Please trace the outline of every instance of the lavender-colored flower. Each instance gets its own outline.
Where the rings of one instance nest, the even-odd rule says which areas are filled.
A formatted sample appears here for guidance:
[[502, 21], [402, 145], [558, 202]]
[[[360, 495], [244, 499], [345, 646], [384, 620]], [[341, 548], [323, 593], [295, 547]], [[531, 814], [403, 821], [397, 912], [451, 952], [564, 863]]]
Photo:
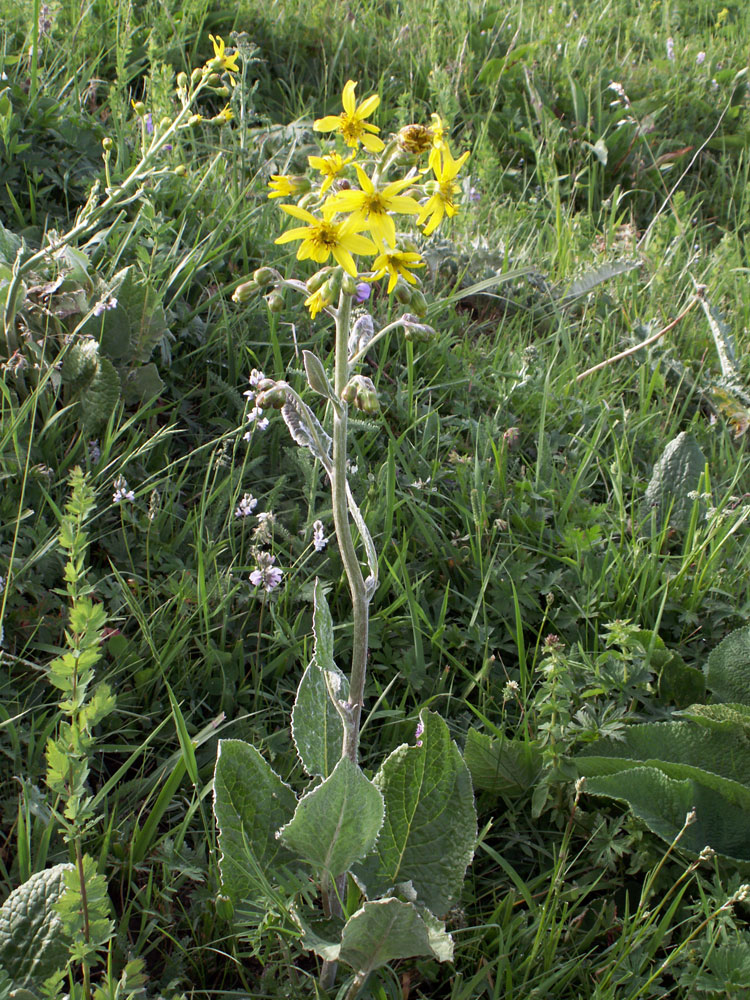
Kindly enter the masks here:
[[696, 63], [699, 67], [705, 62], [706, 56], [705, 51], [699, 51], [696, 56]]
[[134, 493], [129, 487], [127, 481], [123, 476], [117, 476], [114, 482], [115, 491], [113, 495], [113, 505], [125, 500], [132, 502], [136, 499]]
[[98, 439], [91, 439], [88, 443], [88, 451], [91, 464], [96, 464], [100, 461], [101, 454]]
[[149, 111], [145, 116], [144, 120], [146, 132], [148, 135], [152, 135], [154, 131], [154, 127], [153, 122], [152, 115]]
[[668, 37], [666, 41], [666, 53], [668, 60], [674, 62], [675, 58], [674, 41], [672, 37]]
[[470, 202], [478, 203], [481, 199], [481, 193], [476, 187], [472, 186], [469, 188], [468, 198]]
[[252, 429], [247, 432], [243, 437], [244, 441], [249, 441], [252, 435], [252, 430], [256, 428], [262, 432], [269, 426], [269, 419], [262, 416], [263, 412], [262, 408], [255, 406], [247, 415], [246, 420], [252, 425], [254, 425]]
[[245, 493], [239, 503], [234, 513], [236, 518], [246, 518], [253, 512], [259, 501], [250, 493]]
[[356, 284], [355, 300], [357, 303], [361, 303], [369, 299], [371, 292], [371, 285], [366, 282], [360, 282]]
[[118, 301], [115, 297], [108, 293], [106, 296], [97, 302], [92, 311], [93, 316], [97, 317], [103, 314], [105, 311], [109, 311], [117, 307]]
[[316, 520], [313, 525], [313, 543], [315, 551], [320, 552], [327, 546], [327, 540], [324, 533], [324, 527], [321, 520]]
[[281, 569], [274, 566], [275, 558], [272, 554], [262, 551], [257, 553], [256, 560], [256, 568], [250, 575], [250, 582], [256, 587], [262, 587], [267, 592], [271, 592], [280, 584], [283, 574]]
[[415, 735], [416, 745], [422, 747], [422, 742], [421, 737], [424, 732], [424, 725], [420, 719], [417, 724]]

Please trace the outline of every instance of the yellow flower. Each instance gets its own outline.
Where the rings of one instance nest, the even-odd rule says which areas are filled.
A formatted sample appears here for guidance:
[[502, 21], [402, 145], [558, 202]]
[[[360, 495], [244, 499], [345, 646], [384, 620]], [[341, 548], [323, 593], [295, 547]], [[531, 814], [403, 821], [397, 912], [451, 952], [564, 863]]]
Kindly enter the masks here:
[[373, 255], [377, 253], [377, 248], [373, 242], [360, 234], [363, 224], [352, 217], [338, 223], [332, 221], [333, 213], [327, 206], [323, 206], [323, 218], [319, 219], [306, 210], [294, 205], [286, 205], [279, 206], [286, 212], [296, 218], [308, 223], [307, 226], [293, 228], [285, 232], [274, 241], [279, 245], [295, 240], [303, 240], [297, 252], [297, 258], [302, 260], [311, 258], [318, 263], [325, 263], [331, 255], [346, 272], [356, 278], [357, 271], [352, 254], [362, 254]]
[[445, 146], [444, 134], [445, 128], [441, 118], [438, 114], [434, 113], [431, 116], [432, 124], [431, 128], [432, 136], [432, 142], [433, 148], [442, 150]]
[[418, 156], [431, 149], [434, 144], [434, 135], [433, 131], [430, 127], [416, 123], [402, 127], [399, 131], [397, 136], [399, 145], [404, 151], [412, 154]]
[[380, 103], [380, 97], [373, 94], [356, 107], [355, 98], [356, 83], [350, 80], [345, 85], [342, 96], [343, 112], [338, 115], [325, 117], [314, 121], [313, 128], [317, 131], [325, 132], [336, 131], [340, 132], [346, 144], [355, 149], [360, 142], [369, 152], [377, 153], [384, 149], [384, 143], [373, 134], [380, 132], [377, 127], [363, 120], [374, 112]]
[[214, 36], [210, 34], [209, 37], [212, 43], [214, 51], [214, 58], [207, 64], [212, 68], [218, 71], [226, 71], [229, 75], [232, 86], [236, 86], [236, 81], [232, 73], [239, 73], [239, 68], [237, 62], [238, 56], [237, 52], [230, 56], [226, 54], [226, 46], [221, 36]]
[[394, 251], [384, 251], [372, 262], [375, 273], [367, 280], [376, 281], [388, 273], [390, 278], [387, 290], [388, 294], [392, 293], [400, 275], [409, 283], [415, 286], [416, 278], [409, 270], [426, 266], [419, 253], [414, 252]]
[[310, 189], [305, 177], [290, 175], [271, 175], [271, 179], [268, 183], [268, 187], [272, 189], [268, 196], [269, 199], [292, 196], [301, 192]]
[[387, 243], [391, 247], [395, 245], [395, 224], [389, 212], [394, 212], [398, 214], [419, 214], [420, 206], [413, 197], [400, 195], [400, 191], [414, 183], [413, 178], [403, 178], [387, 185], [381, 189], [377, 189], [361, 167], [355, 163], [355, 167], [362, 190], [343, 190], [329, 198], [326, 204], [332, 211], [343, 213], [352, 213], [351, 218], [357, 221], [361, 228], [367, 228], [379, 244]]
[[306, 299], [304, 303], [309, 309], [312, 320], [325, 308], [331, 304], [331, 299], [323, 292], [328, 290], [325, 284], [322, 288], [315, 291]]
[[334, 152], [321, 157], [315, 156], [308, 156], [309, 165], [323, 175], [324, 179], [320, 189], [320, 195], [324, 194], [330, 187], [336, 177], [340, 174], [344, 167], [354, 159], [356, 153], [354, 153], [345, 160], [340, 154]]
[[442, 150], [435, 147], [430, 155], [429, 162], [437, 180], [437, 188], [422, 208], [416, 223], [421, 226], [431, 215], [430, 220], [424, 230], [424, 235], [429, 235], [437, 228], [444, 216], [451, 217], [455, 216], [458, 211], [453, 201], [453, 196], [460, 191], [460, 186], [454, 183], [459, 170], [469, 157], [469, 151], [465, 152], [458, 160], [454, 159], [447, 145], [443, 146]]
[[229, 105], [226, 105], [215, 117], [212, 121], [227, 123], [234, 119], [234, 115]]

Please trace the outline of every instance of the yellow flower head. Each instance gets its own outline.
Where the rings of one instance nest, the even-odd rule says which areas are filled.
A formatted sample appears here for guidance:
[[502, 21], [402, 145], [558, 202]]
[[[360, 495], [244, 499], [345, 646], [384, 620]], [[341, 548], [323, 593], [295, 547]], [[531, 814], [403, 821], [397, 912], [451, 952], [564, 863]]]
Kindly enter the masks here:
[[389, 250], [381, 253], [373, 262], [373, 268], [375, 272], [368, 280], [377, 281], [387, 273], [390, 277], [387, 291], [390, 295], [396, 286], [399, 276], [403, 277], [409, 284], [416, 285], [416, 279], [411, 270], [426, 266], [420, 254], [413, 252], [397, 251]]
[[234, 119], [234, 115], [231, 106], [227, 105], [214, 117], [213, 121], [223, 123], [228, 123]]
[[348, 158], [344, 159], [339, 153], [334, 152], [321, 157], [315, 156], [309, 156], [308, 161], [311, 167], [319, 172], [323, 175], [324, 179], [320, 189], [321, 195], [325, 193], [330, 187], [335, 179], [342, 171], [355, 157], [357, 153], [353, 153]]
[[431, 128], [432, 138], [432, 144], [434, 148], [442, 150], [445, 146], [445, 139], [444, 139], [445, 127], [440, 116], [436, 112], [431, 115], [432, 124]]
[[327, 293], [328, 289], [325, 283], [321, 288], [312, 293], [305, 301], [305, 305], [309, 308], [311, 318], [313, 319], [324, 309], [331, 304], [332, 301]]
[[440, 149], [434, 148], [428, 160], [437, 180], [437, 188], [423, 207], [417, 219], [417, 224], [421, 225], [430, 217], [424, 231], [424, 235], [429, 235], [437, 228], [444, 216], [451, 217], [455, 216], [458, 210], [453, 201], [454, 195], [460, 192], [460, 186], [454, 182], [461, 167], [469, 157], [469, 150], [460, 156], [458, 160], [454, 159], [447, 145]]
[[333, 222], [333, 213], [328, 206], [323, 206], [323, 219], [318, 218], [306, 210], [294, 205], [286, 204], [279, 207], [290, 215], [309, 224], [288, 230], [274, 241], [279, 245], [295, 240], [302, 240], [296, 256], [300, 260], [311, 259], [320, 264], [325, 263], [331, 255], [344, 270], [353, 277], [357, 277], [357, 269], [351, 254], [375, 255], [378, 249], [371, 240], [359, 234], [365, 226], [355, 218], [350, 217], [341, 222]]
[[269, 199], [284, 197], [289, 197], [309, 190], [309, 184], [307, 180], [304, 176], [286, 175], [272, 175], [268, 185], [272, 192], [267, 195]]
[[418, 156], [431, 149], [434, 143], [434, 137], [433, 130], [427, 126], [420, 124], [411, 124], [405, 126], [398, 131], [398, 143], [400, 148], [404, 151]]
[[236, 86], [236, 81], [232, 73], [239, 73], [239, 67], [237, 63], [238, 57], [238, 53], [236, 52], [230, 56], [226, 54], [226, 46], [221, 36], [215, 36], [210, 34], [209, 37], [212, 43], [214, 51], [214, 58], [206, 65], [210, 68], [218, 72], [224, 71], [228, 73], [232, 86]]
[[401, 190], [414, 184], [413, 178], [403, 178], [387, 185], [381, 189], [375, 187], [362, 168], [354, 164], [362, 190], [347, 190], [341, 191], [329, 198], [326, 204], [332, 211], [340, 213], [352, 213], [351, 218], [356, 221], [361, 229], [367, 228], [379, 244], [395, 245], [395, 222], [389, 213], [406, 214], [419, 214], [420, 206], [413, 197], [400, 195]]
[[326, 132], [339, 131], [348, 147], [356, 148], [360, 143], [370, 152], [376, 153], [384, 150], [384, 143], [375, 135], [380, 131], [377, 127], [365, 121], [378, 107], [381, 98], [377, 95], [371, 95], [358, 106], [356, 105], [355, 94], [356, 83], [350, 80], [345, 85], [342, 97], [343, 111], [338, 115], [325, 117], [314, 121], [313, 128], [317, 131]]

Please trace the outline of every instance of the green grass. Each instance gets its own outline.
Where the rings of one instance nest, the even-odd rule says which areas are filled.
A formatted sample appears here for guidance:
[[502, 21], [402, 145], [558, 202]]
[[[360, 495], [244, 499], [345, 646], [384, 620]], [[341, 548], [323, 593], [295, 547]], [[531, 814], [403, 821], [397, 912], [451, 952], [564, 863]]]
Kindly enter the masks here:
[[[258, 298], [237, 306], [231, 292], [261, 262], [299, 274], [290, 249], [273, 244], [282, 222], [264, 187], [270, 174], [305, 169], [313, 117], [334, 111], [347, 78], [382, 96], [378, 122], [393, 129], [437, 111], [451, 124], [454, 149], [471, 148], [469, 186], [481, 193], [432, 244], [426, 291], [437, 336], [427, 344], [384, 338], [368, 359], [384, 412], [355, 424], [353, 487], [379, 551], [380, 583], [374, 607], [362, 758], [366, 769], [412, 735], [419, 709], [428, 705], [445, 717], [461, 747], [471, 726], [537, 746], [544, 764], [533, 784], [502, 795], [479, 791], [480, 841], [459, 910], [448, 916], [457, 944], [454, 967], [407, 960], [370, 982], [363, 995], [462, 998], [541, 997], [634, 1000], [638, 997], [749, 995], [747, 907], [725, 905], [744, 877], [722, 861], [695, 867], [620, 806], [575, 791], [572, 754], [609, 726], [671, 716], [648, 658], [625, 632], [608, 645], [612, 622], [652, 629], [691, 666], [699, 666], [730, 629], [750, 623], [747, 521], [750, 474], [743, 423], [748, 413], [748, 168], [747, 11], [740, 2], [568, 3], [329, 2], [143, 3], [54, 4], [32, 67], [34, 6], [0, 2], [0, 223], [35, 249], [45, 232], [71, 226], [95, 178], [104, 179], [100, 140], [113, 138], [112, 171], [121, 179], [139, 156], [130, 98], [144, 99], [156, 118], [170, 110], [175, 76], [210, 57], [209, 33], [247, 32], [243, 81], [230, 99], [236, 120], [223, 129], [199, 125], [167, 155], [187, 173], [155, 181], [84, 244], [90, 278], [105, 282], [130, 265], [164, 306], [167, 331], [151, 355], [164, 387], [148, 405], [118, 404], [108, 421], [93, 431], [51, 362], [63, 357], [71, 325], [32, 288], [24, 288], [25, 386], [0, 358], [0, 613], [4, 634], [0, 665], [0, 896], [70, 854], [44, 791], [45, 744], [61, 719], [44, 668], [63, 646], [66, 610], [57, 519], [74, 465], [86, 468], [98, 501], [89, 528], [88, 579], [113, 628], [99, 672], [116, 692], [117, 708], [99, 727], [89, 784], [103, 818], [87, 835], [86, 849], [107, 879], [116, 926], [109, 961], [118, 976], [129, 957], [144, 958], [150, 996], [315, 996], [315, 964], [289, 940], [225, 918], [221, 906], [211, 782], [219, 737], [244, 738], [259, 746], [284, 780], [302, 780], [286, 720], [311, 646], [313, 581], [324, 580], [336, 627], [337, 661], [345, 664], [352, 645], [348, 594], [336, 545], [312, 552], [312, 522], [319, 517], [332, 532], [330, 502], [319, 468], [291, 442], [281, 419], [244, 442], [247, 376], [253, 367], [303, 388], [302, 349], [330, 357], [331, 325], [290, 300], [278, 317]], [[698, 441], [710, 471], [687, 527], [651, 529], [642, 497], [663, 447], [684, 430]], [[735, 339], [739, 394], [719, 397], [720, 363], [706, 315], [697, 307], [657, 344], [577, 382], [575, 376], [668, 324], [691, 302], [697, 281]], [[283, 587], [262, 601], [250, 585], [254, 523], [233, 516], [245, 491], [276, 517], [272, 548], [285, 572]], [[622, 260], [638, 264], [575, 296], [575, 281]], [[136, 492], [134, 504], [111, 504], [118, 475]], [[509, 279], [494, 288], [459, 294], [500, 268]], [[620, 82], [630, 106], [612, 106]], [[0, 304], [10, 275], [0, 268]]]

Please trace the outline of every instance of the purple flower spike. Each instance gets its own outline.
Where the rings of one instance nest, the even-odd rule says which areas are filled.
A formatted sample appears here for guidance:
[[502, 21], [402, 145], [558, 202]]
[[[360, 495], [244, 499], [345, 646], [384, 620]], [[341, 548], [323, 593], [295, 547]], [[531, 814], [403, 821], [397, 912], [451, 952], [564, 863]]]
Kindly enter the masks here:
[[148, 135], [152, 135], [154, 131], [153, 121], [151, 113], [147, 113], [144, 120], [145, 124], [146, 131]]
[[355, 302], [360, 303], [364, 302], [369, 299], [371, 292], [371, 285], [366, 282], [359, 282], [356, 286]]

